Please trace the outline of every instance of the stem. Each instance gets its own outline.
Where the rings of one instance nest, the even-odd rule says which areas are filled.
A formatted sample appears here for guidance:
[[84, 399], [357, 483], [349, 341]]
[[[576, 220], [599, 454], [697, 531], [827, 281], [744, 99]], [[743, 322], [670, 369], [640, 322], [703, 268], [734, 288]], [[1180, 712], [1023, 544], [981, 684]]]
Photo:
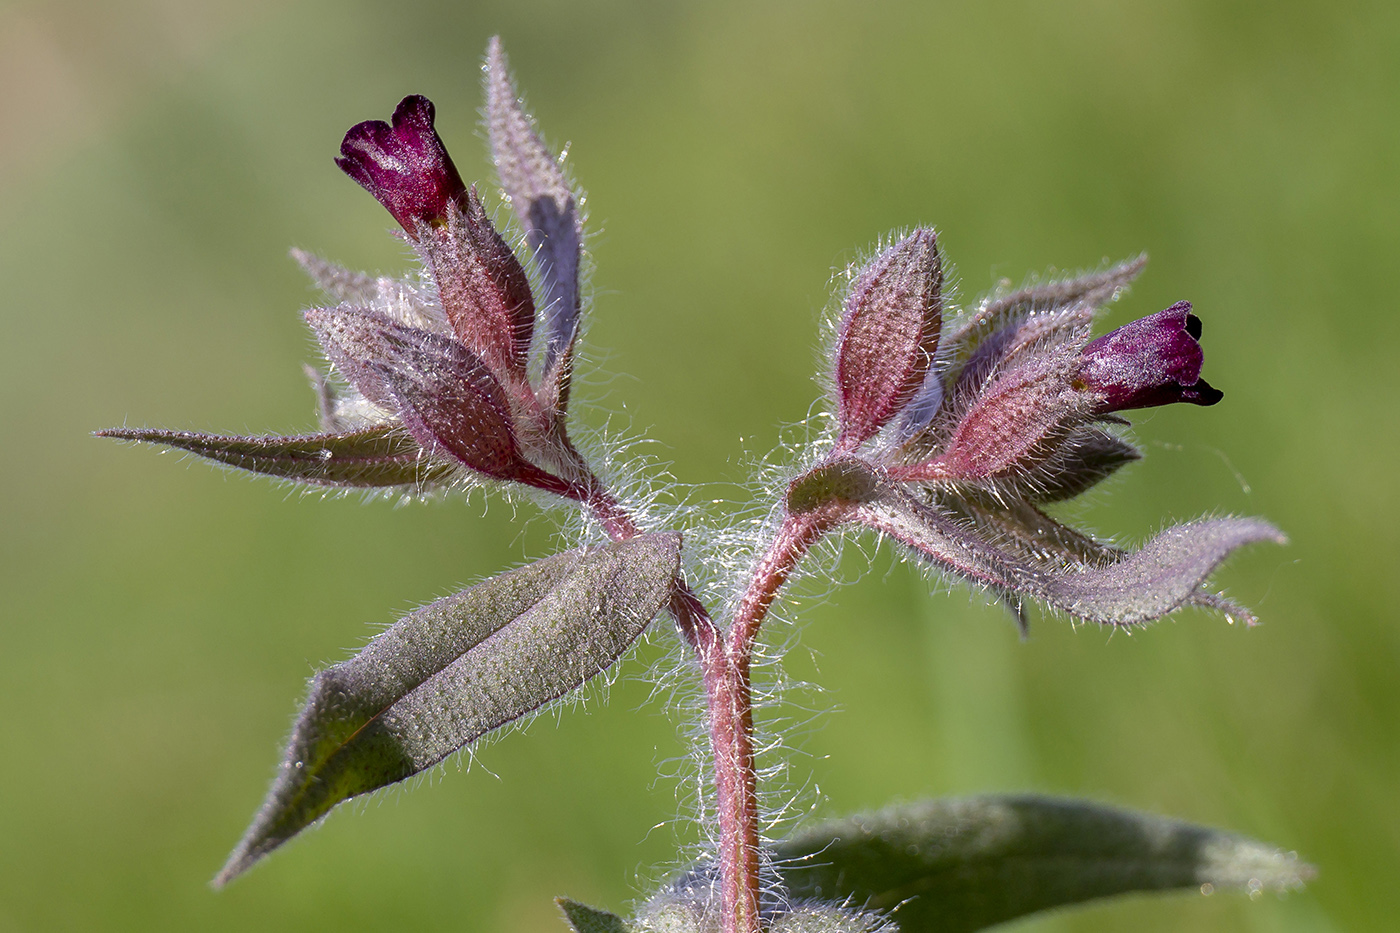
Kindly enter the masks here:
[[751, 687], [751, 661], [758, 632], [779, 590], [811, 547], [832, 525], [832, 517], [821, 511], [786, 516], [752, 572], [751, 581], [738, 606], [728, 634], [725, 656], [727, 661], [722, 682], [710, 690], [710, 706], [720, 824], [720, 858], [725, 933], [758, 933], [761, 854], [753, 736], [754, 727]]
[[[832, 503], [813, 511], [785, 517], [752, 573], [751, 582], [740, 602], [726, 639], [722, 636], [699, 599], [678, 574], [668, 607], [684, 640], [695, 650], [706, 690], [720, 838], [719, 845], [722, 933], [761, 933], [760, 901], [762, 856], [754, 753], [751, 661], [757, 634], [778, 592], [815, 541], [844, 516], [844, 504]], [[614, 540], [624, 540], [641, 533], [622, 505], [591, 475], [584, 489], [572, 496], [588, 507]]]

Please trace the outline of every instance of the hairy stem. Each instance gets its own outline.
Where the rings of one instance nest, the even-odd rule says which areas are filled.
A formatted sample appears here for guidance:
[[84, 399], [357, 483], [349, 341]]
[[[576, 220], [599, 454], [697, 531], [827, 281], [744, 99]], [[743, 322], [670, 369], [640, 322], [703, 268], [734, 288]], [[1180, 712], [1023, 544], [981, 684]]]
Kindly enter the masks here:
[[[835, 503], [815, 511], [785, 517], [752, 572], [750, 583], [739, 604], [727, 636], [723, 638], [702, 603], [678, 574], [669, 605], [680, 634], [696, 653], [706, 693], [718, 817], [722, 920], [723, 933], [761, 933], [760, 902], [762, 858], [753, 735], [754, 728], [751, 683], [751, 663], [756, 637], [776, 595], [813, 544], [843, 516]], [[594, 478], [578, 496], [615, 541], [641, 533], [622, 505]]]
[[717, 690], [712, 688], [710, 705], [720, 823], [720, 854], [725, 933], [760, 933], [759, 903], [761, 860], [758, 805], [753, 737], [754, 726], [751, 686], [751, 663], [757, 634], [777, 594], [807, 551], [831, 526], [831, 517], [821, 511], [785, 517], [752, 572], [749, 585], [740, 601], [728, 633], [724, 679]]

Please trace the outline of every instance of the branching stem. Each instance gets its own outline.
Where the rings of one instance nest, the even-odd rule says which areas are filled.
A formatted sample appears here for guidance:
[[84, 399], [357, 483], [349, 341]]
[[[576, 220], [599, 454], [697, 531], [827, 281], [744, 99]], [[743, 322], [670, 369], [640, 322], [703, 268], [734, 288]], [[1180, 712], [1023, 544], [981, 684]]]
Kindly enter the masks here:
[[[668, 606], [682, 637], [696, 653], [706, 693], [719, 827], [719, 859], [724, 933], [761, 933], [760, 902], [762, 858], [753, 735], [754, 729], [751, 678], [752, 653], [763, 621], [777, 595], [798, 564], [820, 537], [847, 516], [847, 504], [834, 500], [813, 511], [785, 515], [751, 573], [750, 582], [737, 607], [727, 637], [723, 637], [700, 600], [679, 575]], [[574, 497], [585, 504], [614, 540], [624, 540], [641, 533], [622, 505], [592, 476]]]

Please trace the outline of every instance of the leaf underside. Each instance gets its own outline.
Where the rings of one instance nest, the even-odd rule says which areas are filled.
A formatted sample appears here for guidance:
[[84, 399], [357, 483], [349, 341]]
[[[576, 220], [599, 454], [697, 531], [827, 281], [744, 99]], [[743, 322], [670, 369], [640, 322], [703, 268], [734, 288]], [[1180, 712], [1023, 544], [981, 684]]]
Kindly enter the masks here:
[[[997, 529], [1001, 544], [989, 543], [945, 504], [925, 504], [893, 493], [861, 507], [857, 518], [868, 526], [894, 538], [939, 567], [998, 592], [1030, 596], [1074, 617], [1102, 624], [1133, 625], [1155, 620], [1185, 605], [1201, 605], [1254, 621], [1246, 610], [1201, 588], [1207, 579], [1228, 555], [1244, 545], [1263, 541], [1286, 542], [1277, 528], [1257, 518], [1207, 519], [1168, 527], [1134, 553], [1103, 547], [1054, 522], [1029, 505], [1003, 510], [1004, 527]], [[1054, 560], [1027, 557], [1042, 549]]]
[[220, 887], [340, 803], [420, 773], [481, 736], [544, 706], [606, 669], [635, 641], [668, 597], [679, 560], [679, 535], [653, 533], [621, 542], [565, 552], [489, 580], [413, 612], [383, 632], [357, 655], [314, 676], [308, 699], [293, 728], [283, 762], [260, 811], [213, 884]]
[[902, 933], [964, 933], [1051, 908], [1133, 892], [1197, 889], [1208, 884], [1218, 888], [1283, 891], [1300, 887], [1315, 871], [1295, 856], [1238, 835], [1155, 816], [1082, 801], [1028, 795], [978, 797], [921, 802], [822, 824], [778, 843], [774, 856], [790, 895], [891, 912]]
[[382, 426], [357, 431], [298, 436], [230, 436], [158, 429], [110, 429], [98, 432], [98, 436], [165, 445], [244, 470], [316, 486], [368, 488], [403, 486], [426, 487], [449, 481], [455, 472], [454, 464], [427, 456], [415, 440], [397, 426]]

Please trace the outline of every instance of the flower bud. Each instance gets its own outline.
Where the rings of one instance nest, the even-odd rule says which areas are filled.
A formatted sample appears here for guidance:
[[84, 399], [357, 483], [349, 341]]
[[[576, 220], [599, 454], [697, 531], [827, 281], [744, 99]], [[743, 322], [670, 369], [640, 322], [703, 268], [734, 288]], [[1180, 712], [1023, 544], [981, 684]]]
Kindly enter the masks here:
[[933, 230], [920, 229], [882, 252], [858, 274], [850, 290], [838, 340], [835, 369], [840, 434], [836, 446], [838, 450], [853, 450], [880, 431], [910, 400], [923, 383], [937, 349], [941, 326], [941, 266]]

